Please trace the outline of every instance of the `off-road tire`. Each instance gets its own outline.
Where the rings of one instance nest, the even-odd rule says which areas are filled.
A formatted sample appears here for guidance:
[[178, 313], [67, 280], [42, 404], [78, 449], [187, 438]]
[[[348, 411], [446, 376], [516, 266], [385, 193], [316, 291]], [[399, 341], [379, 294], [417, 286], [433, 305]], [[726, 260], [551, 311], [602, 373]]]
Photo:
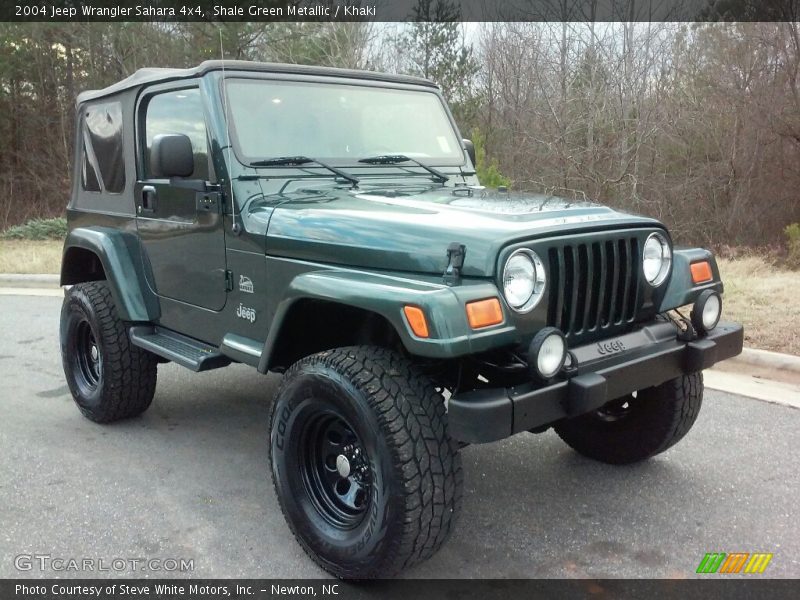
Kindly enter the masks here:
[[554, 427], [559, 436], [571, 447], [584, 456], [610, 464], [624, 464], [638, 462], [665, 451], [683, 438], [694, 424], [701, 408], [703, 393], [703, 379], [701, 371], [676, 378], [654, 387], [638, 391], [636, 396], [616, 400], [606, 406], [619, 406], [625, 399], [630, 403], [627, 411], [621, 409], [619, 417], [610, 419], [603, 409], [561, 422]]
[[[128, 335], [126, 323], [120, 319], [106, 281], [93, 281], [72, 286], [66, 294], [61, 313], [60, 337], [63, 366], [69, 388], [78, 407], [85, 417], [98, 423], [107, 423], [138, 415], [148, 409], [154, 395], [157, 376], [157, 356], [131, 344]], [[89, 353], [97, 356], [98, 360], [93, 362], [85, 353], [87, 341], [97, 350]]]
[[[272, 407], [270, 419], [270, 456], [273, 482], [284, 517], [302, 548], [325, 570], [343, 579], [364, 579], [390, 576], [433, 555], [451, 534], [461, 505], [462, 469], [457, 444], [449, 438], [444, 402], [428, 378], [397, 353], [380, 347], [357, 346], [326, 351], [300, 360], [287, 371]], [[357, 515], [345, 527], [332, 523], [329, 510], [319, 508], [320, 491], [309, 482], [314, 480], [311, 465], [317, 452], [304, 450], [314, 438], [303, 433], [323, 414], [327, 419], [331, 413], [351, 427], [355, 445], [363, 448], [361, 468], [368, 483], [361, 482], [364, 491], [361, 521]]]

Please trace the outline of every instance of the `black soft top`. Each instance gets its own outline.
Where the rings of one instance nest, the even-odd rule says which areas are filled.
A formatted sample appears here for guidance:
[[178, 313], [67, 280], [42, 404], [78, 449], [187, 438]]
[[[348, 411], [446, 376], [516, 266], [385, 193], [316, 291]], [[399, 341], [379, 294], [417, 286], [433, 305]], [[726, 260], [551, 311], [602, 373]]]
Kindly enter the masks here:
[[437, 87], [432, 81], [422, 78], [404, 75], [396, 75], [378, 72], [292, 64], [239, 61], [228, 61], [212, 60], [203, 62], [196, 67], [184, 69], [174, 68], [141, 68], [128, 77], [103, 89], [84, 91], [77, 96], [77, 104], [111, 95], [141, 85], [201, 76], [211, 71], [220, 70], [239, 72], [245, 71], [256, 72], [298, 74], [369, 80]]

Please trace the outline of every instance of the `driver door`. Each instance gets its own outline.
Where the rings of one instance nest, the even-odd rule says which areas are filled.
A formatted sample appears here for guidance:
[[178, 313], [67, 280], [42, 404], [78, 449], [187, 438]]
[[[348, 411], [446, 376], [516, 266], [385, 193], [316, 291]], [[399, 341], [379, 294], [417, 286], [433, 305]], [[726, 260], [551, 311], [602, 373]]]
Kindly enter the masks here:
[[[196, 86], [154, 92], [140, 102], [138, 134], [142, 159], [141, 177], [136, 186], [137, 225], [143, 261], [149, 284], [158, 296], [218, 312], [224, 307], [226, 299], [226, 276], [225, 239], [221, 204], [217, 194], [207, 194], [202, 191], [215, 180], [209, 159], [207, 127], [201, 92]], [[194, 172], [186, 178], [165, 179], [154, 176], [150, 161], [153, 138], [160, 134], [182, 134], [190, 137], [194, 159]]]

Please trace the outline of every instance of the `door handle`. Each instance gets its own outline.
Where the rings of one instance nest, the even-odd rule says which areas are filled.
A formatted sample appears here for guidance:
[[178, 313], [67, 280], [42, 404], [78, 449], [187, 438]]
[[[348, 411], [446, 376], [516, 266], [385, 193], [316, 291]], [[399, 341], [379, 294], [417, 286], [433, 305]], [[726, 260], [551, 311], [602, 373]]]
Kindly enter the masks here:
[[157, 204], [157, 192], [155, 187], [150, 185], [142, 186], [141, 193], [141, 203], [139, 207], [139, 213], [151, 213], [155, 212]]

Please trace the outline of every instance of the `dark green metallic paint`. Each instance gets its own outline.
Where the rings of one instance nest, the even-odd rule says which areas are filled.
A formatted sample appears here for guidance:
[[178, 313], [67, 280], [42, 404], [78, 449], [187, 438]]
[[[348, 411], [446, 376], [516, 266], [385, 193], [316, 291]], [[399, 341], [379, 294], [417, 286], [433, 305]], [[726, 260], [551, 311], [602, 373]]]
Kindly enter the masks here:
[[[144, 272], [138, 259], [138, 242], [135, 236], [120, 230], [103, 227], [90, 227], [73, 228], [68, 234], [64, 246], [64, 253], [68, 260], [70, 249], [78, 248], [92, 252], [100, 261], [120, 315], [125, 321], [157, 321], [160, 317], [158, 303], [146, 284]], [[62, 266], [61, 285], [68, 285], [77, 282], [72, 280]]]
[[358, 190], [340, 188], [304, 189], [281, 194], [279, 200], [270, 195], [252, 204], [253, 208], [275, 201], [279, 202], [270, 219], [266, 251], [271, 255], [371, 268], [423, 273], [442, 273], [447, 265], [446, 249], [449, 242], [459, 242], [467, 246], [463, 275], [474, 277], [492, 277], [495, 273], [497, 257], [501, 249], [511, 243], [579, 231], [598, 231], [638, 225], [659, 225], [656, 221], [624, 214], [600, 205], [586, 202], [573, 202], [550, 196], [497, 193], [485, 190], [469, 190], [474, 196], [463, 196], [460, 189], [432, 184], [426, 189], [404, 190], [402, 185], [388, 183], [379, 187], [376, 182], [373, 190], [364, 185]]
[[259, 342], [243, 336], [229, 333], [224, 336], [220, 349], [222, 353], [239, 362], [253, 366], [258, 366], [262, 355], [263, 342]]
[[[211, 212], [199, 212], [196, 207], [196, 190], [173, 187], [168, 180], [145, 180], [137, 183], [135, 193], [138, 201], [137, 227], [141, 245], [142, 259], [149, 266], [148, 284], [157, 295], [215, 311], [221, 310], [226, 303], [225, 282], [226, 259], [225, 252], [225, 238], [222, 215]], [[144, 187], [152, 188], [150, 202], [156, 202], [153, 212], [143, 212], [141, 204]]]

